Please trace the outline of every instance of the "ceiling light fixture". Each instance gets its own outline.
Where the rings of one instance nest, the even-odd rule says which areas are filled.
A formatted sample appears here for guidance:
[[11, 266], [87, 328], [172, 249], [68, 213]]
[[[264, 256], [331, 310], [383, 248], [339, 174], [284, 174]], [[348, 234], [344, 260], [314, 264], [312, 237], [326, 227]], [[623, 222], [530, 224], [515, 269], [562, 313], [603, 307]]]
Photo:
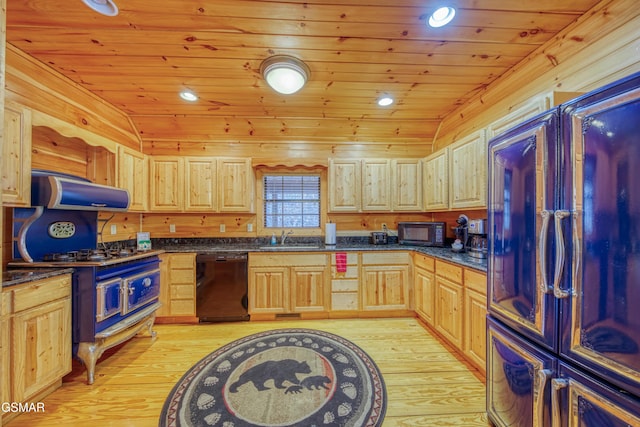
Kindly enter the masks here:
[[191, 102], [193, 102], [197, 100], [198, 98], [199, 97], [192, 92], [188, 90], [183, 90], [185, 91], [180, 92], [180, 97], [184, 100]]
[[310, 73], [309, 69], [306, 64], [297, 58], [285, 55], [275, 55], [264, 60], [260, 66], [260, 70], [266, 82], [276, 91], [283, 94], [293, 94], [302, 88], [305, 84], [309, 77]]
[[388, 106], [392, 104], [393, 104], [394, 100], [392, 97], [388, 96], [384, 96], [384, 97], [379, 98], [377, 102], [379, 106]]
[[119, 10], [116, 4], [111, 0], [83, 0], [84, 3], [93, 10], [101, 14], [108, 16], [114, 16], [118, 15]]
[[441, 27], [447, 24], [453, 20], [455, 13], [455, 8], [446, 6], [445, 7], [441, 7], [436, 10], [430, 17], [428, 21], [430, 26], [436, 28]]

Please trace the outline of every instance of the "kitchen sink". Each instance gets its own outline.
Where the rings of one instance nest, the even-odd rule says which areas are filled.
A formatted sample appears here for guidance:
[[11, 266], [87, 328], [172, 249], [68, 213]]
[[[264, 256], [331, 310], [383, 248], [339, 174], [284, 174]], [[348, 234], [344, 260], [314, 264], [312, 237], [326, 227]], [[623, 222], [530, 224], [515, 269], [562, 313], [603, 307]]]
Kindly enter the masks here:
[[278, 244], [276, 245], [260, 246], [259, 249], [268, 250], [297, 250], [316, 249], [320, 249], [320, 245], [306, 245], [302, 244], [298, 245], [280, 245]]

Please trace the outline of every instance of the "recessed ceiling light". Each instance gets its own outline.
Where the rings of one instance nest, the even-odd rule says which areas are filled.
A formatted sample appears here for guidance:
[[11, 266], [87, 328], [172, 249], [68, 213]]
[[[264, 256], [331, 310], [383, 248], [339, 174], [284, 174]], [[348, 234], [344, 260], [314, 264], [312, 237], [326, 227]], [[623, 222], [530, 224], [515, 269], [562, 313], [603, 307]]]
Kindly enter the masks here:
[[181, 92], [180, 93], [180, 97], [184, 100], [192, 102], [198, 100], [198, 96], [193, 93], [193, 92], [186, 90]]
[[84, 3], [93, 10], [101, 14], [108, 16], [116, 16], [119, 12], [116, 4], [111, 0], [83, 0]]
[[455, 8], [446, 6], [445, 7], [441, 7], [436, 10], [430, 17], [428, 21], [429, 25], [434, 28], [441, 27], [449, 23], [454, 18], [455, 14]]
[[379, 98], [377, 102], [379, 106], [387, 106], [391, 105], [394, 101], [394, 99], [388, 96], [384, 96], [384, 97]]

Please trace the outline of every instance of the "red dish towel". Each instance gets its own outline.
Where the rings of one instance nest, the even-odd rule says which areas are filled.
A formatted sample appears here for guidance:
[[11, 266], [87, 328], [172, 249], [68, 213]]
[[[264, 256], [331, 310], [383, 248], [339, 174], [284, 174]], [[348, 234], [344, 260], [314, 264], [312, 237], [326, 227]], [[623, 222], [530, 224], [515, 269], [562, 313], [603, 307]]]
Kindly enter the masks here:
[[339, 252], [335, 254], [337, 272], [346, 272], [347, 270], [347, 254], [344, 252]]

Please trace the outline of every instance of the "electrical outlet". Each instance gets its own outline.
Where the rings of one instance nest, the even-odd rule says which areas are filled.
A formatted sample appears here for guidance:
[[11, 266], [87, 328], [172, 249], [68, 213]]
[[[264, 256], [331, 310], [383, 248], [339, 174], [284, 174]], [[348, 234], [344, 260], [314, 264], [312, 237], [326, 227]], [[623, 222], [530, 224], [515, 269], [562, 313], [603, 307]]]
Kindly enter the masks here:
[[248, 223], [247, 226], [247, 232], [253, 232], [253, 225], [252, 223]]
[[176, 231], [176, 229], [175, 224], [170, 224], [169, 229], [170, 233], [175, 233]]
[[226, 231], [226, 227], [225, 224], [220, 224], [219, 229], [220, 232], [223, 233]]
[[387, 229], [387, 225], [386, 223], [382, 223], [381, 226], [383, 231], [386, 231]]
[[112, 235], [118, 234], [117, 233], [117, 226], [116, 224], [112, 224], [110, 227], [111, 236]]

